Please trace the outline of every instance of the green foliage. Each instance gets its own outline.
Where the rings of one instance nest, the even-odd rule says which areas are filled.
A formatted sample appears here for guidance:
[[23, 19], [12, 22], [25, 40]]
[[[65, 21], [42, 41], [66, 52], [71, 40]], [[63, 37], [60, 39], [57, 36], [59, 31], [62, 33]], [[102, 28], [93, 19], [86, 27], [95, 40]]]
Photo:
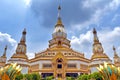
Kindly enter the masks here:
[[[41, 75], [40, 77], [39, 73], [33, 73], [31, 74], [23, 74], [25, 75], [21, 74], [17, 75], [15, 79], [16, 80], [41, 80]], [[102, 76], [99, 72], [95, 72], [93, 73], [88, 75], [86, 74], [78, 76], [77, 80], [102, 80]], [[53, 76], [49, 76], [44, 79], [45, 80], [52, 80], [55, 78]], [[76, 80], [72, 77], [67, 77], [66, 80]]]
[[78, 79], [76, 80], [102, 80], [102, 77], [100, 73], [98, 72], [94, 72], [94, 73], [87, 75], [82, 75], [78, 76]]
[[51, 76], [49, 76], [44, 79], [46, 80], [51, 80], [55, 77]]
[[76, 80], [72, 77], [67, 77], [66, 80]]
[[37, 73], [34, 73], [30, 74], [21, 74], [16, 76], [15, 80], [40, 80], [41, 78], [39, 74]]
[[78, 80], [88, 80], [89, 75], [84, 75], [86, 74], [78, 76]]
[[24, 77], [25, 80], [32, 80], [32, 76], [33, 78], [32, 74], [25, 74]]
[[16, 76], [15, 80], [19, 80], [23, 79], [23, 74], [20, 74]]
[[33, 73], [32, 76], [32, 80], [40, 80], [40, 75], [37, 73]]
[[99, 72], [95, 72], [89, 75], [90, 77], [90, 79], [101, 80], [102, 80], [102, 76]]

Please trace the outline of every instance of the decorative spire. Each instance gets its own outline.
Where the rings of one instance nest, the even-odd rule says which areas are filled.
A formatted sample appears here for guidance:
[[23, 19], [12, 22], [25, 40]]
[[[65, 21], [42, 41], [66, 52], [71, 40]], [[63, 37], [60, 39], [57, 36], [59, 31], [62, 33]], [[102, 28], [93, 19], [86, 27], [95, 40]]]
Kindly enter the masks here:
[[6, 57], [7, 45], [6, 45], [4, 49], [3, 57]]
[[25, 43], [26, 41], [26, 29], [25, 27], [22, 33], [22, 37], [20, 41], [21, 43]]
[[56, 26], [58, 25], [62, 25], [63, 27], [62, 21], [60, 15], [61, 8], [59, 4], [58, 9], [58, 20]]
[[116, 52], [116, 49], [113, 45], [114, 57], [118, 57], [118, 56]]
[[93, 30], [94, 38], [94, 42], [99, 42], [99, 40], [97, 36], [97, 32], [95, 28]]

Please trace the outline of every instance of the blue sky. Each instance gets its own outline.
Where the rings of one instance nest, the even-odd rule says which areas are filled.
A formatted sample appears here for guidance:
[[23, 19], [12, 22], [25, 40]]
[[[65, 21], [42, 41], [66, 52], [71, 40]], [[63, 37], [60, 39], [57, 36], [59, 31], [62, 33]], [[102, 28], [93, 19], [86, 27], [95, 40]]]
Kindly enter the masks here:
[[98, 36], [100, 41], [101, 42], [104, 49], [104, 51], [112, 60], [113, 54], [112, 48], [113, 44], [116, 47], [118, 55], [120, 54], [120, 1], [118, 0], [60, 0], [62, 1], [54, 0], [0, 0], [0, 57], [3, 53], [3, 52], [5, 45], [8, 45], [8, 49], [7, 53], [8, 59], [15, 51], [17, 43], [19, 43], [23, 29], [26, 28], [27, 30], [27, 54], [30, 58], [33, 57], [35, 52], [38, 52], [43, 50], [47, 48], [48, 46], [48, 42], [52, 37], [51, 33], [52, 35], [54, 28], [54, 26], [57, 20], [57, 8], [59, 4], [60, 4], [62, 8], [61, 13], [62, 20], [68, 35], [68, 39], [72, 40], [71, 41], [72, 48], [80, 52], [85, 53], [85, 57], [90, 58], [92, 54], [92, 50], [93, 38], [92, 29], [95, 27], [98, 32]]

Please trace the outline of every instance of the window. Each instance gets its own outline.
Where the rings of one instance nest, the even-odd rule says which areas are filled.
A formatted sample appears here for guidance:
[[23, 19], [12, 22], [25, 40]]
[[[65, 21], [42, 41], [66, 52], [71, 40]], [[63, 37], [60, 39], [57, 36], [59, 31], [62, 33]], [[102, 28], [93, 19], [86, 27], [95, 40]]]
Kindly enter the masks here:
[[52, 54], [55, 55], [55, 53]]
[[39, 64], [33, 64], [35, 65], [31, 65], [31, 70], [39, 69]]
[[60, 59], [59, 58], [58, 63], [63, 61]]
[[66, 53], [63, 54], [66, 55]]
[[50, 64], [43, 64], [43, 68], [51, 68], [53, 66]]
[[68, 64], [67, 67], [70, 68], [76, 68], [76, 64]]
[[50, 55], [50, 53], [47, 54]]
[[59, 69], [63, 68], [62, 67], [62, 64], [58, 64], [57, 67]]
[[56, 62], [61, 63], [63, 60], [61, 58], [56, 60], [58, 61]]
[[88, 69], [89, 68], [88, 65], [82, 64], [80, 64], [80, 68], [83, 69]]

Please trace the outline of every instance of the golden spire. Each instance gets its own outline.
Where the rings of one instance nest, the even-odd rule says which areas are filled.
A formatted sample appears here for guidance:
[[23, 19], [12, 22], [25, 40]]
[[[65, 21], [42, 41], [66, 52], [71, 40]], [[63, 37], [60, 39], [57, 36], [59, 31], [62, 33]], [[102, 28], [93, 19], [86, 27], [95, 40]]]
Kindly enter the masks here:
[[20, 42], [24, 42], [25, 44], [26, 40], [26, 29], [25, 27], [22, 33], [22, 37], [20, 41]]
[[56, 26], [61, 25], [63, 26], [62, 21], [60, 16], [60, 12], [61, 8], [59, 4], [58, 9], [58, 20]]
[[116, 49], [113, 45], [114, 57], [118, 57], [118, 56], [116, 52]]
[[3, 57], [6, 57], [7, 45], [6, 45], [4, 49]]
[[99, 40], [97, 36], [97, 32], [95, 28], [93, 28], [94, 40], [94, 42], [99, 42]]

